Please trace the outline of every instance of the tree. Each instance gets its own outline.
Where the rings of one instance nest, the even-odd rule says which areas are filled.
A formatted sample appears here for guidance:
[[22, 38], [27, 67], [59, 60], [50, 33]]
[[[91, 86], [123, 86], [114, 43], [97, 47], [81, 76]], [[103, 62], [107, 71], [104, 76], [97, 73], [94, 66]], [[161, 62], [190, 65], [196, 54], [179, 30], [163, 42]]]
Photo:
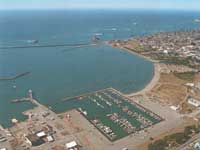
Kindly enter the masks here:
[[148, 145], [148, 150], [165, 150], [165, 149], [168, 145], [168, 143], [166, 141], [162, 140], [159, 140], [155, 141], [155, 142]]

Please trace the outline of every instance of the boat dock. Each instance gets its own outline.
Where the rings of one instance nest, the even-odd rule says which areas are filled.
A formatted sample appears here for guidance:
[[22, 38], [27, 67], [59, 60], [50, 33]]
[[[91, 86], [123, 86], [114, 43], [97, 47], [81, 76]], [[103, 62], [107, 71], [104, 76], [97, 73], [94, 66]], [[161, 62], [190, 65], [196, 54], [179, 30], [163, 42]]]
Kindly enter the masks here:
[[72, 100], [79, 99], [93, 95], [99, 92], [102, 92], [110, 89], [110, 90], [113, 88], [105, 88], [107, 89], [100, 90], [93, 92], [85, 93], [77, 96], [64, 98], [63, 97], [62, 101], [68, 101]]

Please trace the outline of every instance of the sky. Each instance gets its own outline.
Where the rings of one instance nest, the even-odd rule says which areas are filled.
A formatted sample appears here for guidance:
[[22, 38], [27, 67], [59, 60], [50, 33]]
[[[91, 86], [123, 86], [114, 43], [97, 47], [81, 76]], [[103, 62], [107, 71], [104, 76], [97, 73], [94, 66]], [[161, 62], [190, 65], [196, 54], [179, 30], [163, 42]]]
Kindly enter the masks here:
[[64, 9], [79, 8], [126, 8], [134, 8], [139, 9], [137, 8], [152, 9], [174, 9], [195, 10], [200, 10], [200, 0], [0, 0], [0, 9], [56, 9], [60, 8]]

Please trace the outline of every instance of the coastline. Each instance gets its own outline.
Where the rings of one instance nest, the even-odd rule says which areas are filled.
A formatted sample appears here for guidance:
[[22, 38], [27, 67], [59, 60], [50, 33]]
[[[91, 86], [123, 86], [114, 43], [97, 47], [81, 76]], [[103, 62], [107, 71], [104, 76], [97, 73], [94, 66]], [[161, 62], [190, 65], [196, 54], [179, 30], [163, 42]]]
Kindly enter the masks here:
[[154, 60], [150, 58], [138, 53], [135, 51], [134, 50], [122, 47], [115, 46], [111, 43], [108, 41], [107, 41], [103, 43], [114, 48], [117, 48], [128, 52], [143, 58], [153, 63], [158, 63], [161, 61], [155, 60]]
[[[143, 58], [153, 63], [158, 63], [161, 61], [154, 60], [150, 58], [136, 52], [130, 49], [126, 48], [119, 48], [121, 49], [129, 52], [133, 54]], [[118, 48], [117, 46], [116, 48]]]
[[152, 89], [158, 82], [160, 78], [160, 72], [161, 68], [159, 63], [161, 62], [154, 60], [153, 60], [150, 58], [140, 54], [132, 50], [126, 48], [113, 46], [112, 44], [109, 44], [109, 42], [106, 42], [106, 44], [115, 48], [116, 48], [127, 51], [128, 52], [143, 58], [153, 63], [154, 67], [153, 77], [152, 78], [150, 82], [142, 89], [136, 92], [132, 92], [129, 94], [124, 94], [127, 96], [132, 97], [137, 95], [141, 95], [144, 94]]
[[138, 95], [140, 95], [144, 94], [149, 91], [154, 87], [155, 87], [155, 86], [158, 82], [160, 78], [160, 68], [161, 70], [159, 63], [154, 63], [154, 70], [153, 77], [149, 83], [142, 89], [139, 91], [128, 94], [125, 95], [131, 97]]

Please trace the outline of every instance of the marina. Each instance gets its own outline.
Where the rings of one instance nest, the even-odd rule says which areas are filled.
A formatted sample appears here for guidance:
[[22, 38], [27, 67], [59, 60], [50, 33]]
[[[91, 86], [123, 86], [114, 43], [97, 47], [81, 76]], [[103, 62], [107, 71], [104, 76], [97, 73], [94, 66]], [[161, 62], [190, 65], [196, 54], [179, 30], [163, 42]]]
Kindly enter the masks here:
[[[72, 97], [61, 102], [62, 104], [68, 106], [66, 110], [76, 109], [91, 123], [106, 137], [111, 141], [115, 141], [125, 137], [131, 134], [136, 134], [143, 130], [160, 122], [163, 120], [162, 118], [149, 110], [132, 101], [121, 93], [116, 90], [112, 88], [106, 88], [108, 89], [101, 90], [91, 93], [84, 94], [79, 96]], [[75, 105], [71, 105], [72, 101]]]

